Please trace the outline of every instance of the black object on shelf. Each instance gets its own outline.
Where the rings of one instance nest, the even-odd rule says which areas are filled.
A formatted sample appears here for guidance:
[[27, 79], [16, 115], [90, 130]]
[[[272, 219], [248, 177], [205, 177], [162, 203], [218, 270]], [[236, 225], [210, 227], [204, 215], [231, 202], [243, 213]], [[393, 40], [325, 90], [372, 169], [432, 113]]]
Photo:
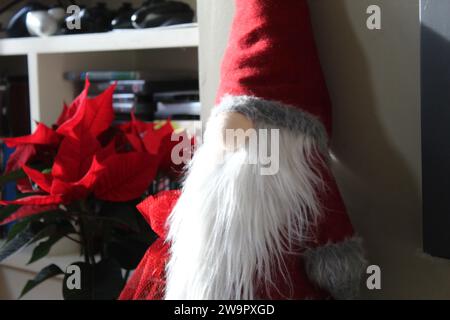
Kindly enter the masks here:
[[154, 116], [156, 120], [170, 118], [174, 120], [200, 120], [201, 106], [198, 90], [182, 90], [178, 91], [156, 92], [153, 97], [156, 104], [156, 110]]
[[80, 12], [70, 16], [66, 18], [66, 25], [73, 25], [76, 19], [80, 21], [80, 29], [64, 29], [62, 33], [67, 34], [93, 33], [106, 32], [111, 30], [111, 23], [116, 13], [108, 8], [105, 2], [99, 2], [96, 6], [87, 8], [82, 8]]
[[122, 115], [129, 116], [134, 109], [135, 114], [147, 120], [151, 120], [154, 114], [153, 99], [151, 94], [121, 93], [115, 93], [113, 96], [113, 108], [116, 115]]
[[29, 12], [39, 10], [48, 10], [48, 7], [38, 2], [30, 2], [19, 10], [10, 20], [7, 27], [7, 36], [11, 38], [24, 37], [29, 37], [30, 35], [27, 28], [26, 23], [26, 17]]
[[136, 10], [136, 9], [133, 8], [131, 3], [127, 2], [126, 2], [122, 4], [117, 13], [117, 16], [113, 19], [111, 23], [111, 27], [114, 29], [133, 29], [133, 25], [132, 24], [131, 19]]
[[[198, 102], [198, 79], [189, 76], [162, 74], [157, 72], [135, 71], [92, 71], [88, 72], [67, 72], [63, 75], [66, 80], [73, 81], [75, 85], [75, 95], [79, 94], [83, 89], [83, 83], [88, 73], [91, 84], [89, 91], [89, 96], [96, 96], [108, 88], [112, 83], [116, 82], [116, 88], [113, 98], [113, 107], [115, 111], [117, 120], [129, 120], [132, 111], [143, 120], [151, 121], [157, 118], [165, 117], [173, 115], [182, 117], [186, 116], [190, 119], [199, 118], [199, 112], [195, 113], [187, 109], [193, 105], [188, 102]], [[156, 118], [157, 105], [161, 102], [165, 102], [165, 107], [170, 106]], [[185, 108], [186, 112], [179, 110]]]
[[164, 26], [168, 26], [193, 22], [194, 16], [194, 12], [188, 4], [181, 2], [175, 1], [153, 0], [145, 2], [143, 7], [136, 12], [131, 18], [133, 26], [138, 29], [157, 27]]

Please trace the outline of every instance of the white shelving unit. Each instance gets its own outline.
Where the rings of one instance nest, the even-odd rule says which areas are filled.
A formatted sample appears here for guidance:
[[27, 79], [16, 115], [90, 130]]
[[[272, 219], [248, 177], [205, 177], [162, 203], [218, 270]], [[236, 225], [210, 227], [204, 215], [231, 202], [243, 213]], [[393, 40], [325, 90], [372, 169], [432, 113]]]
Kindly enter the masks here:
[[58, 36], [44, 38], [0, 39], [0, 68], [10, 68], [11, 61], [25, 61], [29, 80], [31, 121], [33, 127], [36, 120], [50, 125], [55, 121], [60, 111], [64, 101], [69, 102], [74, 98], [72, 84], [61, 77], [65, 71], [106, 70], [152, 70], [174, 72], [198, 73], [198, 61], [199, 31], [197, 23], [187, 26], [138, 30], [115, 31], [106, 33], [78, 35]]
[[[199, 24], [195, 24], [173, 27], [138, 30], [115, 31], [106, 33], [62, 36], [43, 38], [0, 39], [0, 72], [11, 74], [28, 74], [31, 121], [33, 129], [36, 121], [50, 125], [54, 123], [61, 111], [64, 102], [70, 102], [74, 97], [74, 90], [72, 82], [63, 79], [63, 74], [68, 71], [87, 71], [91, 70], [104, 71], [114, 70], [121, 71], [140, 70], [162, 72], [170, 72], [199, 75], [201, 89], [207, 74], [200, 74], [199, 53]], [[42, 263], [27, 266], [25, 262], [28, 256], [26, 252], [9, 259], [0, 265], [0, 298], [14, 299], [25, 283], [37, 273]], [[60, 299], [61, 279], [53, 279], [37, 291], [31, 292], [26, 298]], [[45, 262], [65, 263], [73, 260], [73, 253], [63, 244], [59, 244], [63, 251], [46, 258]], [[177, 122], [192, 133], [201, 127], [201, 122]], [[183, 0], [195, 7], [196, 0]], [[133, 1], [136, 5], [142, 1]], [[209, 113], [202, 110], [202, 115]]]
[[59, 53], [96, 52], [131, 50], [198, 47], [199, 43], [198, 28], [198, 24], [194, 23], [192, 24], [175, 27], [166, 27], [150, 29], [136, 30], [127, 30], [115, 31], [104, 33], [73, 35], [66, 35], [43, 38], [34, 37], [30, 38], [6, 39], [0, 40], [0, 56], [13, 55], [46, 54]]

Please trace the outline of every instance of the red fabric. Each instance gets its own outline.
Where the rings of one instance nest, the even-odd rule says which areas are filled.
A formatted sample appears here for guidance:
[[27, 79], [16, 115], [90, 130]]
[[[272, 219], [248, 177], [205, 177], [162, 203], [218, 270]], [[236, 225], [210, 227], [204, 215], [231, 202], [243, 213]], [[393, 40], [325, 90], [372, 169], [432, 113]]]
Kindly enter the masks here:
[[162, 238], [166, 238], [167, 229], [166, 228], [166, 223], [168, 216], [171, 212], [178, 199], [181, 194], [181, 192], [177, 190], [173, 190], [169, 191], [165, 191], [161, 192], [156, 196], [151, 196], [142, 202], [137, 206], [138, 209], [144, 217], [153, 230], [158, 236]]
[[236, 6], [236, 11], [228, 46], [223, 60], [221, 74], [221, 82], [217, 99], [217, 103], [226, 93], [234, 96], [243, 95], [248, 95], [292, 105], [317, 117], [323, 122], [329, 134], [331, 133], [331, 104], [316, 48], [311, 25], [307, 0], [235, 0]]
[[165, 278], [165, 268], [168, 257], [169, 249], [169, 245], [164, 242], [166, 234], [166, 221], [180, 195], [180, 191], [165, 191], [160, 193], [156, 196], [151, 196], [138, 205], [138, 208], [152, 228], [160, 237], [147, 251], [140, 263], [120, 295], [119, 300], [159, 300], [164, 298]]
[[[163, 241], [166, 234], [166, 221], [180, 195], [180, 191], [166, 191], [154, 196], [150, 197], [140, 204], [138, 208], [152, 228], [160, 237], [149, 249], [121, 294], [119, 299], [124, 300], [157, 300], [164, 298], [165, 276], [164, 272], [170, 246]], [[275, 274], [274, 287], [264, 283], [259, 284], [257, 295], [260, 299], [330, 299], [330, 295], [313, 284], [308, 278], [305, 271], [304, 263], [300, 254], [296, 255], [289, 255], [285, 257], [286, 273], [289, 277], [286, 282], [281, 273]], [[312, 236], [316, 239], [311, 246], [319, 247], [329, 243], [338, 243], [352, 236], [353, 231], [349, 218], [342, 210], [343, 203], [339, 195], [337, 200], [328, 198], [325, 200], [332, 200], [333, 208], [329, 208]], [[327, 195], [334, 197], [339, 193], [331, 192]], [[331, 186], [336, 185], [331, 182]]]
[[314, 242], [311, 246], [320, 246], [329, 243], [338, 243], [354, 235], [354, 230], [350, 219], [347, 213], [346, 208], [335, 179], [330, 170], [326, 168], [322, 168], [322, 178], [324, 182], [325, 190], [319, 193], [319, 200], [321, 204], [322, 212], [322, 217], [313, 233]]
[[129, 280], [127, 284], [119, 296], [119, 300], [161, 300], [164, 298], [165, 276], [165, 267], [168, 256], [168, 250], [169, 248], [162, 238], [158, 238], [147, 251], [137, 268]]
[[[335, 180], [330, 170], [329, 171], [324, 165], [321, 169], [321, 174], [326, 190], [319, 193], [319, 200], [321, 204], [322, 211], [322, 215], [317, 224], [311, 231], [310, 240], [306, 246], [310, 249], [318, 248], [330, 244], [337, 244], [346, 240], [354, 236], [354, 230], [350, 219], [346, 212], [345, 205], [339, 191]], [[275, 275], [274, 281], [278, 290], [260, 288], [261, 292], [260, 296], [264, 298], [279, 300], [280, 299], [332, 299], [330, 294], [320, 289], [308, 279], [302, 257], [298, 255], [290, 255], [285, 257], [286, 271], [290, 278], [287, 281], [279, 275]], [[300, 252], [307, 248], [299, 248]]]
[[286, 270], [285, 274], [289, 275], [287, 279], [283, 278], [280, 272], [273, 275], [274, 277], [273, 281], [277, 285], [267, 287], [266, 284], [261, 283], [259, 287], [259, 291], [257, 295], [259, 299], [268, 300], [307, 300], [305, 299], [319, 300], [332, 299], [331, 295], [327, 292], [319, 288], [309, 280], [306, 273], [303, 259], [297, 255], [290, 255], [285, 257], [285, 266]]

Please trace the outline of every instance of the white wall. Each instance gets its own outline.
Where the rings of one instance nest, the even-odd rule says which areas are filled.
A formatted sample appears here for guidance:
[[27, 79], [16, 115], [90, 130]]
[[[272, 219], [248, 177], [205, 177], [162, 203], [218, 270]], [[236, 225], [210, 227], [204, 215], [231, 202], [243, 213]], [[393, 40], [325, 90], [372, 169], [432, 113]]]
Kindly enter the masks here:
[[[339, 161], [336, 165], [336, 174], [355, 227], [365, 240], [371, 263], [380, 265], [382, 270], [382, 291], [364, 292], [364, 298], [450, 298], [450, 263], [445, 260], [427, 257], [421, 253], [421, 175], [420, 134], [419, 43], [420, 38], [419, 17], [419, 0], [310, 0], [313, 22], [321, 58], [334, 106], [334, 125], [333, 150]], [[233, 4], [231, 0], [198, 0], [201, 2], [199, 15], [200, 23], [204, 23], [201, 36], [202, 44], [200, 57], [208, 60], [206, 70], [202, 70], [202, 80], [204, 99], [212, 106], [218, 82], [219, 65], [228, 34]], [[366, 27], [366, 8], [373, 4], [379, 4], [382, 10], [382, 31], [369, 31]]]

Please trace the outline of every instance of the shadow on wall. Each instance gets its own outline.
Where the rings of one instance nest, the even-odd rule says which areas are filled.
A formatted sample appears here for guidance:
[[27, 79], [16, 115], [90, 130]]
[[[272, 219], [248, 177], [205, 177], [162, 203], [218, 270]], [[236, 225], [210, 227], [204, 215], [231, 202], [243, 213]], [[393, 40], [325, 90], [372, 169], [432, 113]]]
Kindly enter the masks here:
[[[425, 256], [422, 252], [422, 220], [420, 176], [420, 132], [419, 69], [419, 7], [406, 0], [392, 2], [384, 1], [361, 1], [339, 0], [333, 1], [310, 1], [321, 58], [334, 106], [334, 134], [332, 140], [332, 149], [337, 160], [334, 164], [335, 172], [351, 217], [357, 231], [364, 239], [370, 263], [381, 266], [382, 278], [382, 289], [377, 291], [364, 290], [363, 298], [450, 298], [450, 285], [444, 281], [450, 274], [450, 264], [446, 261]], [[378, 3], [383, 7], [383, 30], [373, 32], [366, 29], [366, 9], [368, 5]]]

